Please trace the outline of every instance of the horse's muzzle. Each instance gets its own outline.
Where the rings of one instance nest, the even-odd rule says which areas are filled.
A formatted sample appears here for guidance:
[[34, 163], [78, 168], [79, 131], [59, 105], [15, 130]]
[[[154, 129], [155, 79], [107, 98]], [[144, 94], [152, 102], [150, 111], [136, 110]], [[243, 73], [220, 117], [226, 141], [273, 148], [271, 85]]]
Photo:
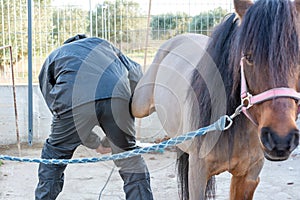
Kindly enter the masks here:
[[265, 158], [272, 161], [282, 161], [288, 159], [289, 156], [293, 150], [295, 150], [299, 143], [299, 131], [298, 129], [294, 129], [289, 132], [286, 136], [280, 136], [274, 131], [271, 128], [267, 127], [263, 127], [261, 130], [261, 141], [264, 147]]

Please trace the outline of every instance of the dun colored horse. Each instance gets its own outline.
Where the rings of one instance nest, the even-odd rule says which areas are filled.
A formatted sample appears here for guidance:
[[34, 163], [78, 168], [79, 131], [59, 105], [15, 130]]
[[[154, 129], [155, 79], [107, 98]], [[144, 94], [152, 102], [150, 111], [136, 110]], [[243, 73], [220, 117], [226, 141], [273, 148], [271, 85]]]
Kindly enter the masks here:
[[300, 98], [299, 48], [300, 0], [291, 1], [285, 0], [260, 0], [253, 2], [249, 0], [234, 0], [236, 13], [226, 17], [220, 25], [216, 27], [210, 38], [202, 35], [188, 34], [175, 37], [164, 43], [158, 51], [152, 64], [139, 83], [135, 91], [132, 101], [132, 115], [142, 118], [156, 111], [163, 126], [170, 138], [208, 125], [224, 114], [243, 113], [235, 117], [233, 124], [229, 130], [222, 132], [214, 132], [179, 145], [182, 152], [178, 159], [179, 179], [181, 183], [181, 199], [202, 200], [214, 196], [214, 176], [228, 170], [232, 175], [230, 190], [230, 200], [245, 200], [252, 199], [255, 190], [259, 182], [259, 175], [264, 163], [264, 158], [274, 161], [286, 160], [299, 143], [299, 131], [295, 123], [298, 112], [298, 102]]

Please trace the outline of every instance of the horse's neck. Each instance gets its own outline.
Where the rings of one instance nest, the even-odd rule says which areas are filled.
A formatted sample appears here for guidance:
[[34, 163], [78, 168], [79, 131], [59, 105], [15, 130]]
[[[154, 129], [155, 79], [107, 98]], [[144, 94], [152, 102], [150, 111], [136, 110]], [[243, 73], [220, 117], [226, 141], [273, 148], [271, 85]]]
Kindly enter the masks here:
[[[242, 114], [235, 119], [233, 127], [229, 129], [226, 137], [222, 142], [228, 142], [229, 146], [228, 146], [230, 162], [229, 169], [233, 169], [242, 162], [248, 162], [251, 160], [257, 160], [262, 159], [263, 153], [261, 148], [256, 126]], [[240, 160], [237, 162], [235, 161]]]

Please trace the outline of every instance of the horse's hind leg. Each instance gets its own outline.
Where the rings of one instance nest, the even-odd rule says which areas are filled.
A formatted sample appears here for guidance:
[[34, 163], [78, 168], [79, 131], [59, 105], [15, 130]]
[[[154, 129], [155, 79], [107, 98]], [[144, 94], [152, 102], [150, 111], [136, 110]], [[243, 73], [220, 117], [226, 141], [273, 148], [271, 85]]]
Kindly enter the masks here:
[[237, 175], [233, 175], [231, 180], [230, 195], [230, 200], [252, 200], [256, 188], [259, 183], [259, 174], [263, 166], [263, 160], [260, 160], [260, 161], [256, 163], [251, 167], [246, 175], [240, 175], [242, 176]]

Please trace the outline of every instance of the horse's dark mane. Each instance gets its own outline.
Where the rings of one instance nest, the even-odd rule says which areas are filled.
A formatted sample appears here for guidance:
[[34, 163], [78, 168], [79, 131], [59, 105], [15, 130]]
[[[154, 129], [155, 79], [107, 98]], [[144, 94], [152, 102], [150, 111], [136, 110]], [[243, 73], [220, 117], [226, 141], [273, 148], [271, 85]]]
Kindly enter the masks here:
[[235, 66], [235, 80], [236, 80], [234, 89], [236, 89], [240, 79], [239, 76], [239, 65], [240, 59], [239, 55], [244, 54], [252, 54], [254, 65], [259, 72], [263, 72], [263, 67], [268, 66], [269, 71], [265, 72], [269, 77], [270, 87], [275, 87], [286, 86], [287, 79], [294, 73], [299, 60], [298, 36], [295, 19], [296, 19], [297, 12], [292, 2], [288, 0], [259, 0], [252, 6], [248, 10], [243, 18], [241, 25], [237, 32], [237, 37], [234, 44], [234, 49], [231, 50], [232, 54], [233, 65]]
[[[230, 62], [229, 58], [231, 45], [238, 25], [238, 20], [234, 14], [229, 15], [220, 25], [216, 27], [211, 36], [211, 41], [207, 49], [208, 54], [209, 54], [218, 68], [222, 77], [225, 86], [227, 97], [226, 102], [228, 98], [235, 101], [235, 98], [230, 98], [233, 84], [232, 83], [233, 68], [228, 67]], [[203, 78], [197, 69], [193, 73], [191, 85], [197, 97], [197, 102], [192, 102], [194, 108], [193, 109], [199, 106], [200, 112], [200, 119], [196, 119], [196, 121], [193, 121], [192, 126], [199, 128], [200, 126], [204, 126], [210, 124], [212, 120], [217, 120], [215, 119], [211, 119], [212, 114], [210, 109], [209, 109], [213, 101], [213, 95], [209, 93]], [[235, 104], [238, 102], [232, 102], [229, 104]], [[196, 67], [203, 67], [201, 64]], [[218, 97], [214, 98], [217, 102]], [[230, 109], [231, 112], [234, 109]], [[215, 95], [218, 96], [218, 94]]]

